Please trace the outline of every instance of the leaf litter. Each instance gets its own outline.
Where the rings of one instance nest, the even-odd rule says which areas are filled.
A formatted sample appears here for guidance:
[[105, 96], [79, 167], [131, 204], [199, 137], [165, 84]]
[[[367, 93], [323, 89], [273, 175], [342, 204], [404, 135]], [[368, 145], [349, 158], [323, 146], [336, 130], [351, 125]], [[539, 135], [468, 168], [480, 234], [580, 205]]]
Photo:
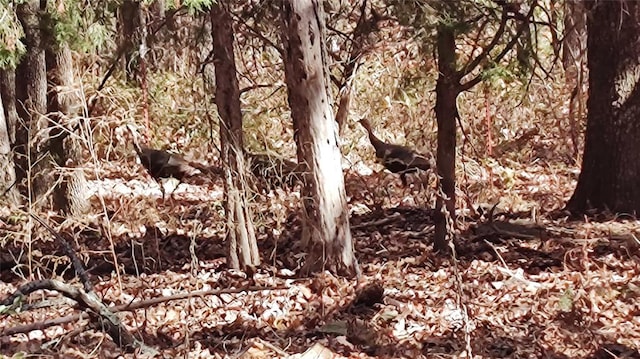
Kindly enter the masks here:
[[[572, 222], [560, 211], [574, 183], [570, 175], [539, 166], [519, 168], [507, 175], [499, 166], [488, 169], [495, 175], [510, 178], [493, 183], [503, 190], [506, 182], [510, 194], [501, 199], [491, 218], [473, 216], [474, 210], [461, 201], [460, 231], [456, 234], [456, 259], [438, 256], [431, 251], [432, 215], [429, 204], [433, 202], [432, 178], [428, 176], [422, 185], [415, 177], [411, 188], [400, 188], [398, 178], [384, 171], [365, 176], [354, 173], [347, 174], [347, 189], [353, 211], [351, 225], [364, 277], [352, 281], [323, 272], [311, 278], [295, 278], [295, 273], [305, 258], [299, 245], [300, 224], [296, 212], [299, 194], [278, 189], [266, 195], [256, 195], [253, 210], [264, 265], [253, 275], [226, 270], [221, 185], [215, 181], [198, 185], [182, 184], [173, 201], [162, 201], [149, 178], [117, 179], [116, 164], [107, 178], [94, 182], [94, 208], [100, 212], [99, 194], [106, 202], [108, 221], [90, 217], [84, 224], [64, 220], [58, 229], [72, 237], [91, 274], [99, 297], [108, 305], [124, 305], [162, 297], [226, 288], [240, 288], [237, 292], [167, 301], [119, 313], [126, 326], [147, 344], [159, 348], [162, 357], [217, 358], [531, 358], [555, 357], [576, 358], [640, 357], [640, 303], [639, 228], [637, 220], [611, 217]], [[7, 356], [22, 353], [70, 357], [135, 357], [121, 352], [100, 330], [92, 330], [85, 318], [1, 338], [0, 351]], [[56, 303], [59, 294], [46, 291], [28, 298], [31, 305], [48, 300], [52, 304], [2, 316], [0, 331], [22, 325], [64, 318], [77, 312], [72, 306]], [[36, 278], [52, 276], [75, 282], [64, 258], [45, 233], [37, 232], [30, 257]], [[4, 240], [4, 263], [20, 263], [17, 267], [2, 266], [0, 292], [10, 295], [24, 280], [28, 262], [20, 240]], [[23, 223], [2, 213], [2, 228], [9, 233], [26, 233]], [[250, 287], [279, 288], [259, 290], [241, 290]], [[418, 205], [405, 206], [408, 200]]]

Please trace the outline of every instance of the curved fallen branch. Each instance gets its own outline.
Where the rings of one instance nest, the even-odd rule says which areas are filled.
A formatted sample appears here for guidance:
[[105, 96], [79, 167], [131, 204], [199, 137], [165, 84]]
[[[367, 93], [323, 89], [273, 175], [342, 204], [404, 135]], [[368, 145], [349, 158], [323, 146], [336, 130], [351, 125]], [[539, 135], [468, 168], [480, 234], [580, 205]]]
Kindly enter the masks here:
[[134, 338], [132, 334], [124, 327], [118, 317], [92, 292], [88, 293], [81, 289], [59, 281], [49, 279], [30, 282], [22, 286], [10, 296], [4, 300], [0, 304], [7, 306], [11, 306], [21, 298], [37, 290], [51, 290], [58, 291], [66, 297], [70, 298], [76, 301], [82, 308], [89, 309], [89, 316], [98, 328], [103, 328], [119, 347], [126, 351], [130, 352], [137, 348], [147, 351], [151, 349], [143, 345], [143, 343]]
[[[161, 303], [171, 301], [211, 295], [229, 294], [252, 291], [277, 290], [289, 289], [291, 287], [283, 286], [270, 287], [250, 286], [248, 287], [211, 290], [205, 290], [160, 297], [105, 308], [113, 314], [114, 313], [125, 311], [132, 311], [137, 309], [146, 308]], [[25, 333], [35, 330], [42, 330], [52, 326], [75, 322], [81, 319], [86, 319], [91, 318], [89, 314], [85, 312], [62, 317], [8, 328], [0, 329], [0, 336], [6, 336]], [[25, 285], [20, 288], [12, 295], [0, 303], [0, 305], [11, 306], [17, 298], [32, 292], [37, 289], [28, 291], [25, 287], [32, 286], [33, 282]], [[38, 288], [41, 289], [51, 289], [49, 288]]]
[[43, 226], [48, 231], [51, 233], [61, 246], [65, 254], [69, 259], [74, 269], [76, 274], [80, 279], [83, 285], [84, 290], [86, 293], [90, 293], [94, 291], [93, 285], [85, 268], [83, 263], [80, 259], [71, 245], [66, 239], [50, 226], [41, 218], [34, 213], [30, 213], [30, 216]]

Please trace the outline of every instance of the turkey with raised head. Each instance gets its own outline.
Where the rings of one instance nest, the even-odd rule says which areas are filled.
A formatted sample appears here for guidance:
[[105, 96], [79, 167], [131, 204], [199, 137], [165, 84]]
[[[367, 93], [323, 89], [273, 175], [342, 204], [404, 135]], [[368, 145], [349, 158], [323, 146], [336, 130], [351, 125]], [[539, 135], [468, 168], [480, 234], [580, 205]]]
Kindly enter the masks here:
[[170, 153], [162, 150], [154, 149], [144, 146], [140, 146], [134, 142], [134, 147], [140, 159], [141, 163], [146, 169], [153, 179], [157, 181], [161, 188], [163, 199], [165, 198], [164, 187], [160, 181], [162, 178], [174, 178], [178, 180], [178, 184], [171, 193], [171, 197], [175, 191], [185, 178], [197, 175], [202, 173], [202, 171], [186, 160], [179, 155]]
[[431, 168], [430, 160], [425, 156], [420, 154], [408, 147], [395, 144], [386, 143], [375, 136], [370, 122], [366, 119], [361, 119], [360, 122], [368, 133], [368, 137], [376, 152], [376, 156], [385, 167], [385, 168], [394, 173], [399, 173], [402, 181], [403, 185], [407, 185], [406, 175], [421, 170], [427, 170]]

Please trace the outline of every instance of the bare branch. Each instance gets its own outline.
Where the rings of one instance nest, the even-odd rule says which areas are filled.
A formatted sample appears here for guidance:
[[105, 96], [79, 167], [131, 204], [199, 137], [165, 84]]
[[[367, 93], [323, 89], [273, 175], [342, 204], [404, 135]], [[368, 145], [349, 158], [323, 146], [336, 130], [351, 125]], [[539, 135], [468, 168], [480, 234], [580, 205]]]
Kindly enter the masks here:
[[242, 18], [231, 13], [238, 23], [242, 25], [254, 36], [262, 40], [268, 45], [273, 48], [279, 53], [281, 57], [284, 57], [284, 49], [273, 42], [264, 35], [259, 30], [254, 27], [250, 25]]
[[[132, 311], [143, 308], [147, 308], [160, 303], [197, 297], [201, 297], [210, 295], [231, 294], [244, 292], [248, 292], [280, 290], [290, 289], [290, 287], [282, 286], [270, 287], [251, 286], [247, 287], [198, 291], [178, 294], [170, 296], [152, 298], [147, 300], [141, 300], [137, 302], [125, 304], [110, 307], [107, 309], [114, 313], [126, 311]], [[89, 318], [89, 314], [85, 313], [80, 313], [63, 317], [7, 328], [0, 329], [0, 336], [6, 336], [23, 333], [27, 333], [34, 330], [42, 330], [52, 326], [75, 322], [81, 319], [85, 319]], [[0, 303], [2, 305], [11, 305], [18, 296], [17, 292]]]
[[239, 92], [240, 94], [241, 95], [246, 92], [251, 91], [255, 89], [262, 88], [267, 88], [275, 86], [271, 84], [256, 84], [254, 85], [242, 88]]
[[496, 47], [499, 42], [505, 31], [506, 26], [508, 17], [507, 16], [507, 12], [503, 9], [501, 20], [499, 27], [490, 43], [484, 47], [482, 53], [472, 60], [460, 70], [460, 78], [470, 73], [480, 64], [486, 59], [491, 51]]
[[360, 16], [352, 35], [351, 47], [349, 52], [349, 56], [344, 66], [342, 73], [342, 79], [338, 82], [339, 92], [339, 104], [335, 117], [339, 127], [339, 131], [342, 131], [348, 116], [351, 99], [351, 85], [356, 73], [360, 59], [365, 52], [364, 44], [368, 35], [376, 31], [380, 17], [372, 7], [371, 12], [371, 16], [367, 17], [366, 7], [368, 1], [364, 0], [360, 9]]
[[71, 262], [74, 268], [76, 273], [80, 279], [83, 284], [84, 290], [88, 293], [93, 292], [94, 289], [87, 272], [82, 262], [77, 255], [75, 251], [68, 241], [64, 237], [58, 233], [52, 228], [42, 219], [34, 213], [30, 213], [31, 217], [41, 224], [44, 227], [59, 241], [62, 247], [63, 251], [67, 256]]
[[493, 62], [497, 63], [500, 62], [513, 47], [516, 43], [521, 35], [527, 28], [530, 24], [529, 20], [533, 15], [534, 10], [537, 6], [537, 2], [534, 2], [531, 7], [529, 12], [526, 16], [524, 21], [520, 24], [516, 33], [510, 41], [496, 57]]
[[[484, 30], [491, 20], [487, 17], [483, 17], [485, 21], [481, 23], [479, 27], [476, 35], [477, 35], [472, 41], [468, 42], [472, 47], [480, 42], [480, 37], [484, 34]], [[463, 68], [466, 68], [469, 64], [468, 62]], [[470, 57], [469, 61], [470, 63], [471, 59]]]
[[101, 302], [94, 293], [88, 293], [83, 290], [59, 281], [50, 279], [30, 282], [22, 286], [14, 293], [6, 299], [2, 301], [2, 305], [10, 306], [19, 298], [38, 290], [54, 290], [76, 301], [83, 308], [90, 310], [90, 315], [97, 328], [103, 328], [119, 347], [129, 352], [133, 351], [136, 348], [141, 348], [148, 351], [153, 351], [153, 349], [145, 346], [142, 342], [138, 341], [124, 326], [118, 317]]
[[[498, 55], [497, 55], [493, 61], [493, 63], [499, 63], [509, 52], [515, 45], [522, 34], [530, 24], [528, 20], [532, 16], [534, 11], [537, 6], [537, 1], [532, 4], [528, 14], [525, 17], [526, 20], [521, 23], [518, 27], [516, 32], [511, 39]], [[472, 79], [465, 83], [460, 86], [461, 91], [465, 91], [471, 88], [477, 84], [482, 80], [482, 72]]]

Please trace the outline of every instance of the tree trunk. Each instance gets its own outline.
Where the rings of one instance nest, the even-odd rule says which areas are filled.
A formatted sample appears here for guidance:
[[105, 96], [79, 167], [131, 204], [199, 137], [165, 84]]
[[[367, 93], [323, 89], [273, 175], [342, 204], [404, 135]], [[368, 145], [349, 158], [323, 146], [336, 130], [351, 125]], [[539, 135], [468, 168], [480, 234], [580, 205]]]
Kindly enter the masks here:
[[38, 206], [47, 205], [48, 199], [43, 197], [52, 188], [55, 177], [51, 158], [48, 152], [49, 144], [48, 120], [46, 116], [47, 104], [47, 85], [45, 55], [41, 29], [40, 8], [40, 1], [29, 0], [17, 6], [17, 15], [25, 31], [25, 40], [27, 51], [16, 72], [16, 98], [19, 104], [24, 104], [17, 107], [17, 111], [22, 123], [16, 128], [16, 175], [19, 182], [27, 179], [30, 190], [31, 202], [39, 201]]
[[64, 213], [79, 217], [88, 213], [90, 206], [87, 188], [88, 184], [83, 170], [77, 167], [82, 160], [82, 142], [75, 136], [66, 136], [61, 128], [72, 128], [72, 121], [76, 121], [81, 110], [82, 100], [79, 87], [76, 83], [71, 52], [67, 44], [60, 44], [56, 53], [46, 51], [49, 80], [51, 87], [48, 92], [49, 96], [48, 103], [50, 119], [59, 125], [51, 129], [51, 153], [58, 166], [63, 169], [63, 177], [54, 192], [54, 207]]
[[259, 265], [260, 260], [252, 218], [246, 188], [246, 173], [243, 149], [242, 119], [239, 86], [236, 74], [235, 56], [233, 50], [234, 39], [232, 18], [220, 1], [212, 5], [211, 13], [214, 65], [215, 63], [216, 93], [215, 97], [218, 113], [221, 119], [220, 133], [222, 160], [225, 165], [225, 190], [226, 196], [225, 207], [227, 222], [227, 243], [229, 243], [228, 264], [230, 268], [248, 270]]
[[565, 72], [565, 79], [566, 85], [571, 94], [569, 105], [569, 112], [568, 116], [569, 124], [569, 133], [571, 137], [574, 158], [578, 159], [581, 128], [580, 124], [585, 112], [585, 105], [586, 79], [587, 75], [586, 66], [586, 47], [587, 37], [586, 20], [587, 16], [584, 3], [580, 1], [565, 1], [564, 28], [564, 35], [562, 43], [562, 62]]
[[18, 204], [18, 199], [15, 189], [14, 191], [15, 175], [14, 163], [12, 156], [8, 122], [5, 113], [1, 100], [0, 103], [0, 206], [4, 206], [9, 205], [14, 206]]
[[351, 47], [348, 58], [345, 63], [342, 73], [342, 83], [339, 90], [338, 97], [338, 105], [336, 113], [336, 120], [338, 123], [340, 135], [341, 134], [349, 114], [352, 96], [352, 86], [356, 75], [356, 71], [363, 55], [365, 52], [365, 44], [370, 34], [378, 31], [377, 25], [380, 20], [379, 16], [371, 9], [371, 16], [367, 16], [366, 1], [362, 3], [360, 17], [356, 26], [352, 34], [352, 38], [349, 42]]
[[587, 48], [589, 75], [588, 115], [582, 168], [575, 191], [566, 208], [576, 213], [582, 213], [591, 209], [628, 213], [634, 215], [640, 212], [640, 187], [636, 181], [640, 176], [640, 151], [638, 151], [638, 140], [640, 133], [640, 88], [637, 70], [640, 66], [640, 24], [637, 20], [640, 16], [640, 3], [631, 1], [600, 1], [586, 3], [591, 12], [587, 22], [588, 35]]
[[0, 94], [7, 123], [7, 127], [10, 143], [14, 144], [16, 140], [16, 130], [19, 119], [16, 106], [16, 98], [15, 69], [0, 69]]
[[283, 29], [285, 74], [288, 92], [288, 100], [292, 115], [299, 162], [305, 164], [305, 184], [302, 195], [304, 199], [303, 224], [304, 241], [309, 245], [309, 255], [301, 273], [303, 275], [322, 270], [329, 270], [335, 273], [350, 276], [360, 273], [353, 249], [353, 244], [350, 229], [339, 145], [338, 129], [332, 111], [328, 88], [329, 84], [324, 36], [324, 15], [321, 4], [316, 0], [283, 0]]
[[165, 33], [167, 29], [165, 28], [163, 29], [160, 27], [164, 27], [166, 19], [166, 7], [165, 0], [154, 0], [148, 7], [149, 11], [148, 12], [146, 21], [149, 25], [149, 33], [147, 37], [147, 44], [149, 48], [153, 48], [157, 44], [162, 47], [162, 40], [160, 39], [161, 33]]
[[16, 109], [15, 84], [15, 73], [13, 69], [0, 69], [0, 95], [2, 111], [0, 113], [0, 198], [4, 197], [8, 205], [18, 205], [20, 202], [19, 192], [17, 191], [16, 180], [15, 165], [13, 155], [11, 148], [15, 142], [15, 132], [18, 121], [18, 117]]
[[458, 115], [456, 101], [460, 92], [459, 85], [459, 77], [456, 72], [455, 53], [455, 36], [454, 29], [445, 24], [438, 27], [437, 40], [437, 50], [439, 75], [436, 86], [436, 100], [435, 111], [438, 125], [436, 166], [440, 184], [436, 205], [435, 222], [434, 249], [438, 251], [447, 251], [448, 237], [453, 229], [451, 225], [455, 219], [455, 183], [456, 119]]
[[121, 5], [119, 14], [120, 36], [120, 49], [122, 56], [122, 64], [123, 70], [129, 82], [135, 79], [137, 66], [134, 62], [135, 58], [134, 55], [138, 42], [139, 37], [137, 32], [140, 26], [140, 2], [135, 0], [124, 0]]
[[587, 38], [586, 20], [587, 16], [584, 3], [581, 1], [565, 1], [564, 25], [565, 31], [562, 43], [562, 62], [565, 72], [565, 77], [567, 81], [576, 84], [579, 72], [582, 71], [583, 67], [586, 63], [586, 44]]

